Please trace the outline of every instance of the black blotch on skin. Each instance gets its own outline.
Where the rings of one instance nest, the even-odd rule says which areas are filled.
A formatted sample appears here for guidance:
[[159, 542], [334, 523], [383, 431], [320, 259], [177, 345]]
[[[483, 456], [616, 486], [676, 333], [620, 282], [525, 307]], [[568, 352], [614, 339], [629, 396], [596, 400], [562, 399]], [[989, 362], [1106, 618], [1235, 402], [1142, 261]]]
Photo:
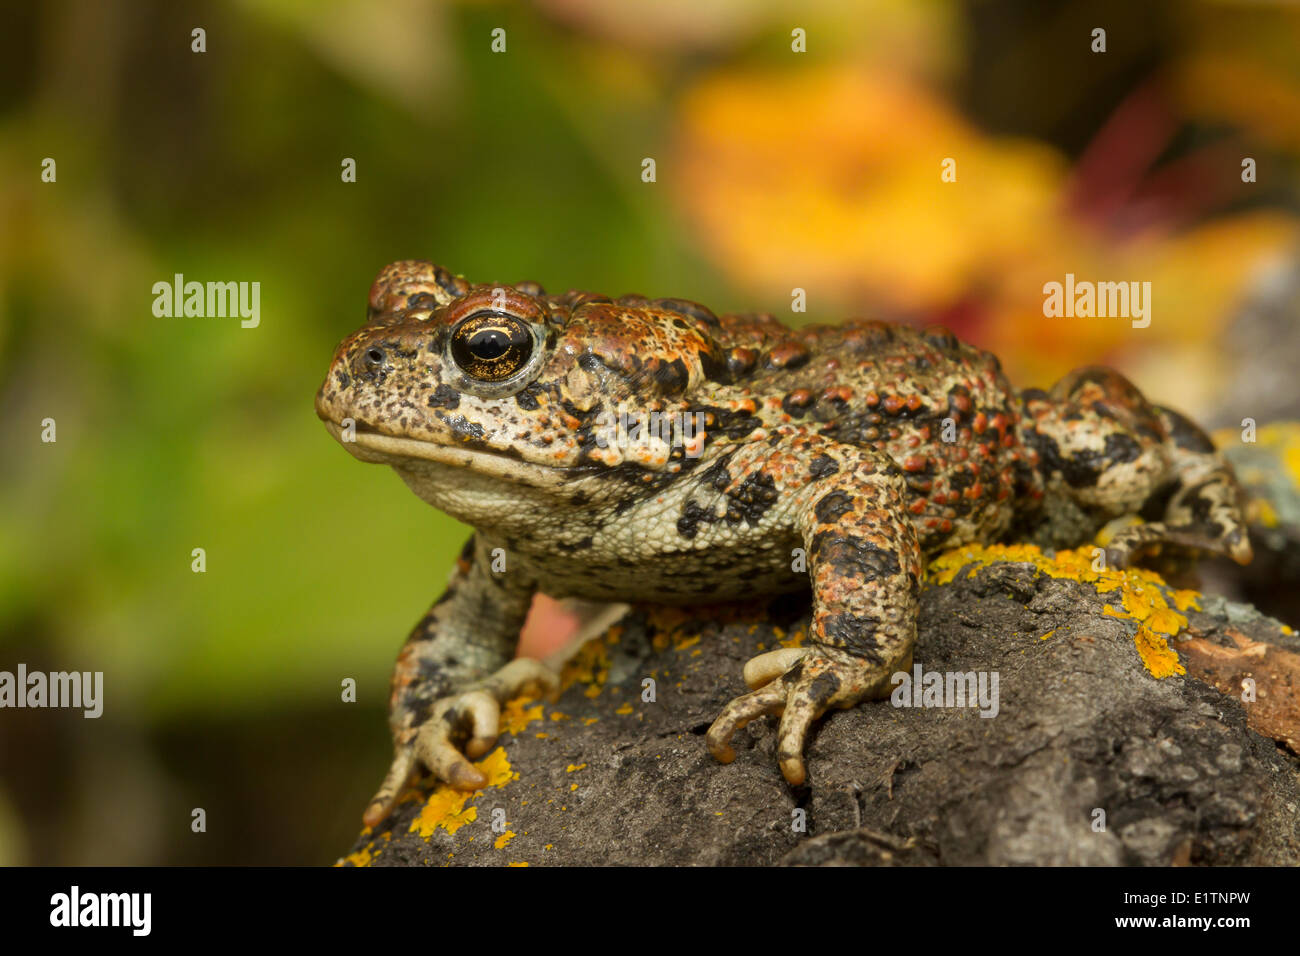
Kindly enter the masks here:
[[885, 663], [878, 650], [877, 632], [878, 622], [847, 612], [826, 615], [820, 622], [826, 644], [844, 649], [865, 660], [875, 664]]
[[708, 523], [713, 523], [717, 521], [717, 515], [712, 511], [704, 508], [692, 499], [686, 502], [683, 508], [683, 513], [677, 523], [677, 530], [680, 535], [689, 539], [694, 538], [698, 532], [698, 526], [701, 522]]
[[832, 524], [837, 522], [843, 515], [852, 511], [854, 507], [852, 498], [846, 493], [842, 491], [835, 491], [826, 495], [819, 500], [814, 509], [815, 515], [819, 522], [825, 524]]
[[763, 425], [761, 419], [745, 411], [734, 411], [715, 406], [701, 406], [686, 410], [686, 414], [693, 415], [699, 413], [705, 413], [706, 433], [719, 431], [728, 438], [735, 439], [743, 438]]
[[1183, 503], [1189, 507], [1196, 523], [1206, 525], [1214, 524], [1209, 519], [1215, 504], [1213, 498], [1204, 493], [1207, 486], [1213, 484], [1213, 478], [1197, 485], [1184, 494]]
[[701, 483], [706, 484], [719, 491], [725, 490], [731, 484], [731, 476], [727, 468], [731, 456], [729, 455], [714, 464], [699, 476]]
[[689, 371], [684, 361], [680, 358], [667, 362], [660, 362], [652, 370], [651, 377], [655, 384], [667, 392], [674, 394], [684, 392], [689, 383]]
[[481, 425], [469, 421], [462, 416], [444, 416], [443, 420], [458, 438], [479, 441], [487, 434]]
[[730, 352], [726, 361], [726, 371], [731, 380], [735, 380], [747, 375], [753, 371], [757, 364], [758, 353], [742, 357]]
[[1129, 435], [1120, 433], [1108, 435], [1105, 442], [1104, 453], [1113, 463], [1128, 463], [1136, 460], [1141, 455], [1141, 447], [1138, 442]]
[[1210, 438], [1195, 424], [1180, 414], [1163, 407], [1161, 410], [1166, 417], [1169, 437], [1177, 448], [1197, 453], [1212, 454], [1216, 450]]
[[833, 673], [825, 672], [820, 674], [809, 684], [807, 691], [812, 700], [819, 706], [824, 706], [838, 693], [841, 687], [841, 679]]
[[837, 473], [839, 469], [839, 463], [833, 458], [825, 454], [819, 454], [812, 461], [810, 465], [810, 474], [812, 478], [819, 479]]
[[793, 418], [798, 419], [807, 414], [808, 408], [812, 403], [811, 395], [807, 400], [802, 400], [793, 393], [785, 395], [782, 401], [782, 409]]
[[1156, 489], [1142, 505], [1139, 515], [1147, 522], [1163, 520], [1168, 506], [1173, 496], [1181, 487], [1177, 480], [1169, 480]]
[[1055, 472], [1060, 472], [1065, 481], [1073, 488], [1087, 487], [1095, 484], [1102, 470], [1103, 453], [1096, 450], [1076, 453], [1068, 458], [1063, 457], [1055, 440], [1031, 428], [1025, 435], [1026, 441], [1039, 455], [1039, 468], [1043, 474], [1049, 476]]
[[897, 555], [892, 552], [881, 548], [858, 536], [831, 531], [823, 531], [815, 535], [810, 545], [809, 558], [820, 564], [828, 564], [841, 575], [851, 575], [864, 582], [897, 575], [902, 571]]
[[593, 539], [591, 536], [587, 536], [572, 544], [556, 543], [556, 548], [561, 551], [568, 552], [574, 552], [588, 549], [592, 547]]
[[1092, 408], [1095, 414], [1101, 419], [1113, 421], [1117, 420], [1117, 416], [1111, 408], [1105, 402], [1097, 401], [1092, 404]]
[[535, 410], [539, 408], [539, 403], [536, 397], [540, 389], [535, 383], [527, 386], [513, 396], [516, 402], [519, 407], [526, 410]]
[[955, 350], [960, 348], [960, 340], [949, 330], [941, 326], [926, 330], [923, 340], [938, 350]]
[[948, 477], [949, 483], [952, 490], [961, 492], [972, 486], [977, 479], [977, 475], [967, 470], [958, 470], [950, 473]]
[[725, 519], [734, 524], [743, 520], [752, 526], [759, 524], [763, 515], [778, 498], [773, 477], [769, 474], [760, 471], [749, 475], [737, 488], [727, 496], [730, 500]]
[[445, 383], [439, 385], [430, 396], [427, 403], [431, 407], [441, 407], [453, 410], [458, 407], [460, 399], [460, 393], [455, 389]]

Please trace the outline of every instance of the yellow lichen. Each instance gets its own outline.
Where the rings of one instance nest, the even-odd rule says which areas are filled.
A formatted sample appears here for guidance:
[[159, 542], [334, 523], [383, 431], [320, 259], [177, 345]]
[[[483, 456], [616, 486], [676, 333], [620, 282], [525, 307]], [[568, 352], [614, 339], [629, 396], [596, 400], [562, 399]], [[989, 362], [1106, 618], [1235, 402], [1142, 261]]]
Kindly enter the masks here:
[[374, 844], [371, 842], [364, 848], [349, 854], [335, 864], [335, 866], [341, 866], [346, 862], [350, 863], [354, 866], [359, 867], [365, 867], [370, 865], [373, 857], [371, 850]]
[[1269, 528], [1277, 528], [1280, 524], [1280, 518], [1270, 502], [1263, 498], [1257, 497], [1252, 500], [1248, 513], [1250, 520]]
[[514, 831], [507, 830], [494, 841], [494, 847], [499, 850], [504, 848], [516, 835]]
[[[419, 832], [420, 836], [427, 840], [440, 828], [451, 834], [478, 817], [475, 806], [467, 806], [468, 801], [477, 799], [483, 792], [482, 788], [471, 793], [456, 790], [440, 782], [427, 797], [421, 810], [412, 821], [409, 832]], [[498, 748], [474, 764], [488, 778], [487, 786], [500, 788], [519, 777], [511, 768], [503, 747]]]
[[603, 638], [587, 642], [564, 666], [561, 677], [561, 688], [566, 689], [576, 683], [584, 683], [590, 685], [586, 690], [588, 696], [593, 697], [599, 694], [601, 686], [607, 678], [610, 664], [607, 642]]
[[795, 648], [803, 646], [806, 635], [805, 629], [800, 628], [788, 636], [784, 637], [778, 639], [778, 643], [783, 647], [788, 648]]
[[527, 707], [528, 698], [517, 698], [507, 702], [501, 713], [501, 730], [516, 736], [523, 732], [531, 722], [543, 719], [544, 705], [540, 703]]
[[927, 569], [932, 580], [939, 584], [950, 583], [963, 568], [971, 566], [968, 577], [973, 577], [980, 568], [1000, 561], [1032, 564], [1038, 571], [1055, 578], [1074, 580], [1090, 584], [1101, 594], [1117, 593], [1124, 610], [1108, 605], [1103, 611], [1105, 615], [1136, 620], [1139, 626], [1133, 639], [1144, 667], [1156, 678], [1186, 673], [1166, 638], [1176, 635], [1188, 622], [1179, 611], [1199, 607], [1197, 592], [1170, 590], [1158, 575], [1146, 569], [1130, 568], [1120, 570], [1096, 568], [1094, 549], [1063, 550], [1050, 557], [1033, 545], [991, 545], [958, 548], [938, 556]]

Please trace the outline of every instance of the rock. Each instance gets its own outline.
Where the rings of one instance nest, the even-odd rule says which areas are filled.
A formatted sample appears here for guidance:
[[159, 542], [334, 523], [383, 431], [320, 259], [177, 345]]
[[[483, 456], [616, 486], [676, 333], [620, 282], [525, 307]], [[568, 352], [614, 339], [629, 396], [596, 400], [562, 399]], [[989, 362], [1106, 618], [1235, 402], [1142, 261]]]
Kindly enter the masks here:
[[[1300, 725], [1295, 684], [1300, 641], [1282, 625], [1245, 607], [1168, 588], [1150, 571], [1092, 571], [1091, 550], [1047, 555], [1031, 547], [988, 547], [954, 551], [935, 562], [922, 596], [916, 663], [925, 671], [971, 673], [997, 679], [996, 716], [982, 717], [977, 707], [901, 707], [884, 700], [829, 714], [808, 747], [809, 784], [793, 790], [781, 779], [774, 756], [774, 718], [755, 722], [737, 733], [735, 763], [719, 765], [706, 750], [703, 734], [726, 701], [744, 691], [741, 667], [755, 653], [802, 641], [808, 624], [807, 599], [782, 599], [765, 608], [638, 609], [584, 649], [566, 670], [566, 688], [557, 705], [518, 700], [508, 706], [501, 746], [480, 761], [492, 784], [471, 795], [422, 784], [378, 831], [363, 833], [345, 863], [380, 865], [658, 865], [1300, 864]], [[1242, 702], [1244, 677], [1255, 679], [1255, 703]], [[654, 701], [642, 700], [645, 679], [653, 680]]]

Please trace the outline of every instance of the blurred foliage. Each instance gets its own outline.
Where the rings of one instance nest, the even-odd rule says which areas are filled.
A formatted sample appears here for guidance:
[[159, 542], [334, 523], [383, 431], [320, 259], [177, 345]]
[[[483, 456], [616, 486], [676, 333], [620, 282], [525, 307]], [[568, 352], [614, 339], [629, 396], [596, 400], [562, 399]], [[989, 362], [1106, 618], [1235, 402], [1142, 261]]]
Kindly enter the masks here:
[[[438, 592], [467, 530], [416, 500], [390, 472], [357, 463], [332, 443], [311, 404], [335, 342], [361, 322], [369, 281], [391, 259], [428, 257], [472, 278], [695, 298], [714, 307], [831, 321], [853, 312], [946, 323], [1002, 357], [1024, 385], [1098, 358], [1150, 375], [1195, 410], [1217, 386], [1214, 340], [1262, 262], [1294, 252], [1296, 162], [1300, 147], [1300, 14], [1280, 4], [1090, 4], [793, 0], [646, 3], [540, 0], [534, 4], [261, 0], [225, 4], [67, 0], [0, 11], [0, 577], [0, 665], [105, 671], [106, 712], [99, 722], [0, 712], [0, 862], [323, 862], [350, 840], [357, 813], [388, 756], [383, 714], [390, 663], [403, 636]], [[1100, 319], [1066, 326], [1043, 319], [1041, 285], [1064, 275], [1151, 279], [1159, 290], [1151, 336]], [[261, 326], [242, 330], [237, 319], [154, 318], [152, 286], [180, 272], [188, 279], [261, 282]], [[189, 833], [189, 808], [220, 805], [205, 836]], [[1089, 30], [1105, 21], [1111, 49], [1101, 58], [1088, 53]], [[1240, 156], [1258, 156], [1261, 184], [1241, 186]], [[793, 286], [809, 289], [810, 315], [788, 315]], [[358, 680], [360, 704], [338, 706], [342, 678]], [[939, 183], [939, 160], [958, 158], [958, 184]], [[794, 26], [808, 31], [808, 53], [789, 52]], [[57, 160], [58, 183], [40, 182], [42, 158]], [[640, 182], [645, 156], [658, 160], [658, 183]], [[39, 442], [44, 418], [57, 420], [58, 443]], [[339, 181], [343, 158], [356, 158], [357, 183]], [[207, 53], [190, 52], [192, 28], [206, 29]], [[194, 547], [207, 549], [207, 573], [190, 572]], [[506, 29], [507, 53], [489, 51], [495, 27]]]

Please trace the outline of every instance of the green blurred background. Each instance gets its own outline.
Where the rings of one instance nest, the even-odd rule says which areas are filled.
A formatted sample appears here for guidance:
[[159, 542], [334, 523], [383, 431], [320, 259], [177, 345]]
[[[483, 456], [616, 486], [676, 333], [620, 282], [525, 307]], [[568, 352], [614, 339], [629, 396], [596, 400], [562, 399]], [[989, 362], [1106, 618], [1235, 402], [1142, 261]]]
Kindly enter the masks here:
[[[1088, 360], [1118, 364], [1147, 392], [1216, 424], [1295, 413], [1293, 309], [1262, 351], [1233, 345], [1241, 315], [1296, 271], [1300, 102], [1300, 17], [1290, 4], [1174, 2], [1065, 4], [872, 0], [467, 3], [274, 0], [192, 4], [83, 2], [4, 5], [0, 32], [0, 669], [103, 670], [106, 710], [99, 721], [68, 711], [0, 710], [0, 863], [330, 863], [349, 845], [390, 755], [384, 712], [389, 667], [404, 636], [439, 591], [467, 530], [419, 502], [391, 472], [356, 462], [328, 437], [311, 406], [335, 343], [362, 321], [369, 282], [389, 260], [427, 257], [479, 282], [536, 279], [553, 292], [572, 287], [699, 299], [718, 311], [765, 310], [795, 322], [858, 314], [941, 322], [1000, 355], [1017, 385], [1042, 384]], [[1153, 326], [1043, 318], [1041, 286], [1064, 276], [1154, 282]], [[194, 280], [261, 282], [261, 326], [244, 330], [237, 319], [154, 317], [152, 285], [178, 273]], [[808, 290], [808, 315], [790, 315], [791, 288]], [[1240, 182], [1244, 156], [1256, 158], [1259, 182]], [[958, 182], [939, 182], [944, 157], [957, 159]], [[357, 704], [340, 702], [341, 680], [359, 684]], [[190, 571], [194, 547], [207, 549], [207, 573]], [[1093, 27], [1107, 29], [1107, 52], [1091, 52]], [[190, 831], [193, 807], [207, 810], [207, 832]], [[40, 442], [44, 418], [56, 419], [58, 442]], [[57, 160], [57, 182], [40, 181], [43, 158]], [[792, 52], [792, 29], [807, 31], [807, 53]], [[341, 182], [343, 159], [356, 159], [357, 182]], [[193, 28], [206, 30], [206, 53], [191, 52]], [[657, 182], [642, 182], [643, 158], [656, 159]], [[491, 52], [493, 29], [505, 29], [506, 52]]]

